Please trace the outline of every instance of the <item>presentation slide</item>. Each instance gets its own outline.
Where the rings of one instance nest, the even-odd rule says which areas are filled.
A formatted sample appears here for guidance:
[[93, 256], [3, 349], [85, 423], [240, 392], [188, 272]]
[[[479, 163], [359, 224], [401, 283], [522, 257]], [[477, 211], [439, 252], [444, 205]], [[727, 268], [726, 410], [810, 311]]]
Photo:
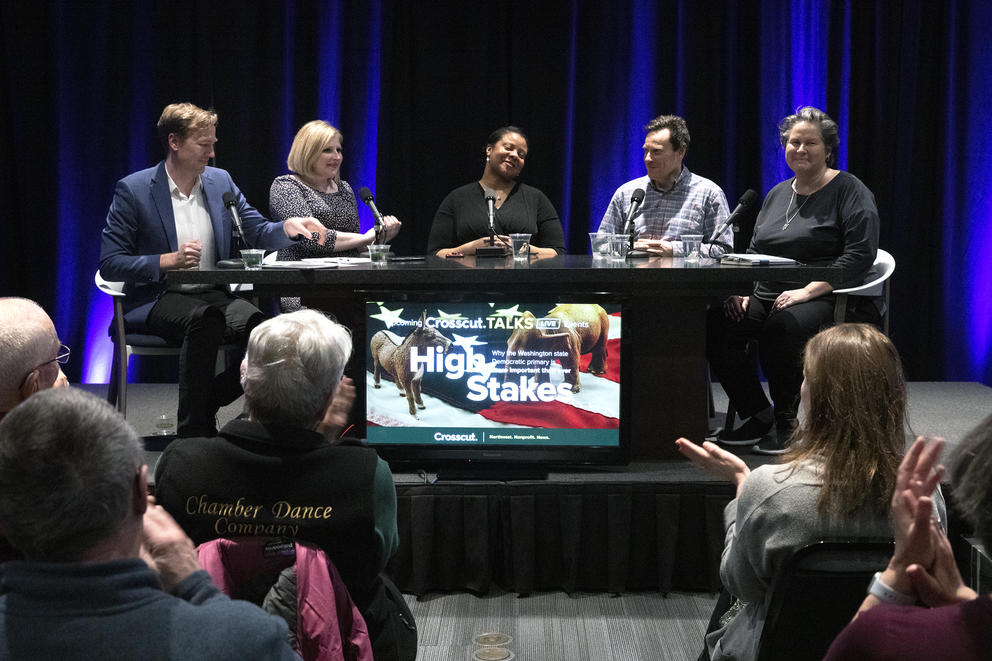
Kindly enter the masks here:
[[366, 314], [367, 416], [367, 441], [372, 444], [615, 446], [619, 444], [620, 380], [622, 319], [620, 304], [568, 303], [524, 303], [369, 301]]

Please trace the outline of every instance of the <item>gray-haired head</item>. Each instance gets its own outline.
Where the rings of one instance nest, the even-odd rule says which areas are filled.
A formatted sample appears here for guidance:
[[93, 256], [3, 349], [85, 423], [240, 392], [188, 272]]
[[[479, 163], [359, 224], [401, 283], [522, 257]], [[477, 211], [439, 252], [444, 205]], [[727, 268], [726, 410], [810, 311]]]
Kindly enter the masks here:
[[986, 549], [992, 549], [992, 480], [988, 479], [992, 471], [992, 415], [989, 415], [967, 434], [958, 444], [951, 457], [949, 476], [953, 488], [954, 502], [957, 509], [972, 526], [974, 531]]
[[37, 393], [13, 409], [0, 423], [0, 524], [10, 542], [31, 560], [70, 561], [82, 558], [87, 551], [115, 534], [123, 523], [132, 503], [135, 480], [143, 464], [142, 445], [137, 435], [120, 414], [102, 399], [75, 388], [54, 388]]
[[52, 358], [60, 343], [53, 323], [43, 308], [29, 299], [14, 297], [0, 297], [0, 414], [10, 410], [24, 398], [20, 387], [35, 368], [41, 372], [38, 376], [38, 388], [43, 389], [51, 386], [59, 372], [59, 366], [52, 361], [42, 364]]
[[839, 128], [836, 122], [826, 113], [812, 106], [806, 106], [798, 109], [795, 113], [784, 118], [779, 124], [780, 140], [783, 147], [787, 145], [792, 127], [802, 122], [807, 122], [818, 126], [825, 147], [827, 151], [826, 162], [827, 167], [837, 167], [837, 152], [839, 145]]
[[265, 424], [278, 423], [310, 428], [321, 420], [328, 402], [341, 379], [345, 365], [352, 351], [351, 332], [345, 327], [332, 321], [319, 312], [309, 309], [280, 315], [262, 323], [252, 331], [248, 344], [242, 378], [247, 411], [252, 419]]

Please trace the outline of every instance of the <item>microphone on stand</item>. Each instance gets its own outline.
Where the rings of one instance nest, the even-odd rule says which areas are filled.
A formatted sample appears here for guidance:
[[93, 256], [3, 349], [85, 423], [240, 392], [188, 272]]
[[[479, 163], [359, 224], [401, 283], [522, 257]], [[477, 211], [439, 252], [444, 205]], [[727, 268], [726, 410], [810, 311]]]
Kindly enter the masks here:
[[239, 214], [237, 208], [237, 198], [232, 190], [223, 194], [223, 204], [230, 209], [234, 224], [233, 233], [236, 243], [236, 248], [238, 248], [237, 244], [239, 243], [246, 248], [250, 247], [247, 243]]
[[737, 205], [728, 217], [726, 221], [714, 232], [708, 243], [712, 244], [728, 227], [734, 224], [734, 232], [739, 232], [739, 226], [735, 224], [744, 213], [758, 201], [758, 195], [756, 191], [752, 189], [747, 189], [740, 198]]
[[[248, 248], [239, 214], [237, 208], [237, 198], [233, 191], [229, 191], [224, 193], [222, 197], [224, 206], [230, 209], [233, 221], [232, 236], [232, 245], [234, 254], [239, 256], [241, 248]], [[220, 269], [240, 269], [244, 268], [244, 260], [240, 258], [230, 258], [228, 259], [220, 259], [216, 262], [215, 266]]]
[[373, 195], [368, 187], [362, 187], [359, 191], [359, 197], [370, 209], [374, 218], [374, 230], [375, 238], [374, 243], [378, 244], [382, 244], [383, 225], [384, 223], [382, 214], [380, 213], [375, 204]]
[[645, 196], [645, 189], [638, 188], [632, 193], [631, 202], [624, 220], [621, 234], [630, 234], [630, 250], [633, 250], [634, 240], [633, 227], [634, 229], [634, 217], [642, 203]]
[[490, 232], [490, 246], [494, 245], [495, 239], [495, 205], [496, 195], [494, 190], [488, 187], [485, 191], [485, 198], [487, 203], [489, 228]]
[[476, 257], [503, 257], [506, 253], [502, 246], [497, 247], [495, 244], [495, 208], [496, 194], [494, 190], [490, 188], [486, 188], [484, 192], [485, 199], [487, 204], [490, 242], [488, 247], [476, 248]]

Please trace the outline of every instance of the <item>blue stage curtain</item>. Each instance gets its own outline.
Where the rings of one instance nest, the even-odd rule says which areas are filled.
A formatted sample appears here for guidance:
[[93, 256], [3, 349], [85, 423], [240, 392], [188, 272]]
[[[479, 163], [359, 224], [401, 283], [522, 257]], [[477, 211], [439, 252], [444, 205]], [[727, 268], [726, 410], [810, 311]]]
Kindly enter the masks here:
[[202, 1], [42, 2], [0, 4], [0, 213], [3, 217], [0, 293], [30, 296], [48, 308], [75, 356], [68, 369], [71, 379], [105, 380], [109, 368], [108, 305], [92, 287], [104, 217], [117, 179], [162, 158], [153, 127], [164, 104], [185, 99], [219, 111], [217, 165], [229, 169], [254, 206], [267, 211], [269, 182], [284, 171], [289, 144], [298, 127], [312, 118], [328, 119], [344, 132], [344, 178], [375, 191], [380, 210], [398, 215], [405, 225], [393, 245], [401, 254], [423, 252], [435, 208], [448, 191], [481, 175], [484, 139], [493, 128], [513, 122], [528, 131], [531, 147], [522, 179], [547, 193], [563, 218], [569, 252], [584, 252], [615, 187], [641, 174], [642, 125], [660, 113], [686, 116], [692, 136], [686, 164], [723, 187], [732, 205], [746, 188], [766, 190], [787, 175], [775, 124], [801, 104], [819, 105], [841, 123], [840, 163], [874, 190], [883, 219], [881, 244], [899, 261], [893, 284], [892, 332], [912, 379], [992, 380], [992, 282], [989, 186], [992, 165], [984, 112], [992, 89], [989, 39], [982, 34], [992, 9], [980, 0], [950, 0], [946, 3], [841, 0], [661, 1], [649, 0], [467, 3], [459, 0], [402, 3], [287, 0], [252, 4]]

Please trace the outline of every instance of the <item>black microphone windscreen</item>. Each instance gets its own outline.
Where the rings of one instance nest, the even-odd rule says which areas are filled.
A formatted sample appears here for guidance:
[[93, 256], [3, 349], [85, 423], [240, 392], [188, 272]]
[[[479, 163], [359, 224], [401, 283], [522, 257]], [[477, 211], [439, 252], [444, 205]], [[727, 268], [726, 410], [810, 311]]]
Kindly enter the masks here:
[[633, 192], [631, 197], [631, 201], [639, 204], [642, 203], [645, 195], [644, 189], [638, 188]]
[[758, 196], [757, 192], [753, 189], [747, 189], [742, 195], [739, 200], [738, 204], [746, 207], [750, 207], [758, 201]]
[[496, 200], [496, 194], [494, 190], [490, 188], [486, 188], [484, 192], [485, 198], [487, 200]]
[[231, 206], [236, 204], [236, 197], [233, 191], [228, 191], [223, 194], [223, 202], [225, 206]]
[[373, 195], [368, 187], [361, 187], [358, 192], [359, 197], [362, 201], [367, 203], [368, 201], [373, 199]]

